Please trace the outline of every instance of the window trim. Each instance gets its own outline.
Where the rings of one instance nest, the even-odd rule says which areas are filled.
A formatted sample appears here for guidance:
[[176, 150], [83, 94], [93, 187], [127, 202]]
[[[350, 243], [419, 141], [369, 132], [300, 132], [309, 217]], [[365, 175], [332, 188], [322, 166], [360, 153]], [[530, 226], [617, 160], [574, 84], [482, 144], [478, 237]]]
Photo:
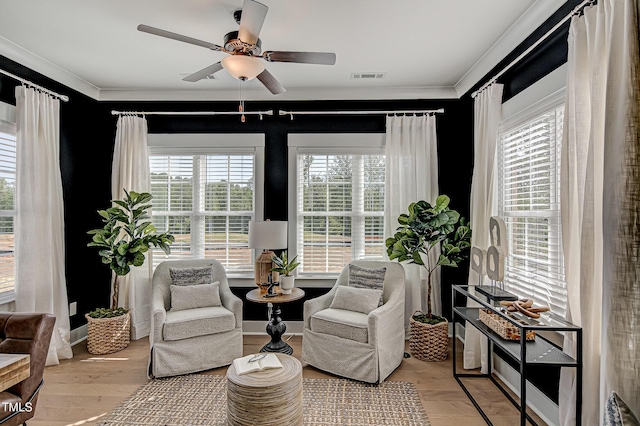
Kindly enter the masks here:
[[[289, 229], [288, 234], [288, 251], [290, 259], [298, 255], [297, 220], [298, 203], [297, 190], [297, 172], [298, 164], [297, 160], [299, 154], [352, 154], [361, 155], [365, 154], [384, 155], [385, 151], [386, 133], [289, 133], [288, 138], [288, 214]], [[306, 279], [330, 279], [337, 278], [339, 273], [328, 272], [326, 273], [307, 273], [297, 278]]]
[[[565, 88], [561, 88], [517, 112], [506, 118], [501, 121], [498, 126], [495, 164], [497, 168], [499, 164], [499, 146], [502, 135], [506, 132], [514, 130], [526, 124], [537, 117], [563, 106], [565, 102]], [[496, 168], [494, 180], [494, 202], [492, 208], [493, 213], [497, 215], [499, 207], [499, 173]], [[568, 299], [565, 303], [565, 310], [568, 303]], [[560, 249], [562, 252], [562, 245]]]
[[[151, 133], [147, 135], [148, 155], [200, 155], [223, 154], [227, 155], [242, 154], [254, 154], [254, 176], [255, 180], [254, 207], [254, 220], [259, 221], [263, 220], [264, 210], [265, 145], [265, 133], [238, 133], [230, 134], [214, 133], [189, 134], [177, 133], [170, 134], [162, 133]], [[254, 272], [236, 273], [232, 270], [227, 272], [228, 278], [253, 278]], [[254, 248], [253, 259], [255, 259], [256, 253]], [[176, 147], [176, 140], [180, 145]]]
[[[8, 116], [5, 118], [11, 118], [12, 112], [15, 117], [15, 107], [4, 103], [0, 102], [0, 106], [3, 112], [2, 116], [0, 119], [0, 132], [13, 135], [17, 137], [17, 124], [12, 122], [5, 121], [2, 117], [6, 115]], [[16, 297], [15, 266], [14, 269], [14, 284], [13, 289], [0, 292], [0, 305], [7, 304], [15, 301]], [[17, 217], [17, 211], [14, 206], [13, 214], [14, 220], [14, 238], [15, 236], [15, 224]], [[14, 248], [14, 265], [15, 263], [15, 258], [16, 254]], [[17, 178], [17, 170], [16, 172], [16, 180]]]
[[498, 137], [507, 130], [518, 127], [544, 113], [550, 110], [558, 107], [564, 104], [565, 100], [565, 89], [562, 88], [540, 100], [502, 120], [498, 126]]

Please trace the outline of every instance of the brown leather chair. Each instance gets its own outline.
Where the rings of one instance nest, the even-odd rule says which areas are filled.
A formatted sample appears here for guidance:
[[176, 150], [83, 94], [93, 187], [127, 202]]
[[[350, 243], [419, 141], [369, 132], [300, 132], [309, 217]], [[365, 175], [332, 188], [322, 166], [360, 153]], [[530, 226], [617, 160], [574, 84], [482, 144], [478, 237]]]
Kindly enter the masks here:
[[[35, 415], [35, 409], [39, 391], [43, 383], [43, 374], [55, 321], [55, 316], [44, 313], [0, 313], [0, 353], [30, 354], [30, 377], [0, 393], [0, 425], [9, 426], [24, 424]], [[17, 405], [22, 410], [14, 410]], [[12, 412], [10, 407], [15, 408]]]

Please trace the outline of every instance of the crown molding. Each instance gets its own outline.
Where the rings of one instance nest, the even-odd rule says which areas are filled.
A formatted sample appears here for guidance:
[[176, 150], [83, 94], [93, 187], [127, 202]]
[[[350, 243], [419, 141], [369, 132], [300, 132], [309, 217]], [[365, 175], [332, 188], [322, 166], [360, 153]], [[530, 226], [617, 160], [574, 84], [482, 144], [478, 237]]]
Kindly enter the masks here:
[[[458, 99], [467, 92], [494, 67], [561, 6], [565, 0], [536, 0], [536, 1], [453, 87], [394, 87], [390, 88], [360, 87], [325, 89], [289, 89], [281, 95], [274, 96], [265, 90], [246, 91], [246, 100], [254, 101], [277, 100], [291, 101], [306, 100], [382, 100], [405, 99]], [[186, 101], [190, 100], [197, 101], [207, 100], [224, 101], [234, 101], [239, 99], [239, 91], [235, 90], [214, 91], [210, 90], [144, 90], [102, 89], [40, 57], [0, 36], [0, 54], [53, 80], [96, 100], [103, 101]], [[555, 6], [549, 7], [551, 1]]]
[[502, 60], [530, 35], [564, 4], [566, 0], [536, 0], [536, 1], [494, 44], [469, 70], [454, 86], [458, 97], [462, 97], [466, 93], [473, 87]]
[[[377, 88], [368, 87], [364, 88], [308, 89], [289, 89], [285, 93], [274, 96], [266, 90], [245, 90], [244, 94], [247, 101], [298, 101], [321, 100], [390, 100], [413, 99], [457, 99], [458, 95], [454, 87], [411, 87]], [[193, 91], [114, 90], [104, 89], [100, 91], [99, 101], [239, 101], [240, 90], [225, 90], [217, 91], [205, 90]]]
[[75, 75], [59, 67], [29, 51], [6, 39], [0, 36], [0, 54], [55, 81], [81, 93], [96, 100], [99, 99], [100, 89]]

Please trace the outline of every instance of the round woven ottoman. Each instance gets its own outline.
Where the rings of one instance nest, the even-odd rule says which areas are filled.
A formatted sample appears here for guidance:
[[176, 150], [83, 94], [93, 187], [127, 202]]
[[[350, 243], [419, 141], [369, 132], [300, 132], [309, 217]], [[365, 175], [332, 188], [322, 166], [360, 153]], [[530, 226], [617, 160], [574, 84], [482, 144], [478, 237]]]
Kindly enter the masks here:
[[284, 368], [262, 370], [238, 376], [232, 363], [227, 372], [227, 425], [242, 426], [258, 425], [265, 426], [302, 425], [303, 419], [302, 392], [303, 392], [302, 365], [295, 357], [278, 353], [277, 356]]

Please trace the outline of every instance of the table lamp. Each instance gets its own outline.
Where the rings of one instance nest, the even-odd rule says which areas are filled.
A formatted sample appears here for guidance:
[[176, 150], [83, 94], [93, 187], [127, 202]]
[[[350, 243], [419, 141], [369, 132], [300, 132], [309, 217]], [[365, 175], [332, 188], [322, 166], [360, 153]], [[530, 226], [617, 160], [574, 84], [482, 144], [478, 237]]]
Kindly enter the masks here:
[[[255, 283], [259, 286], [263, 283], [267, 283], [271, 268], [274, 267], [272, 260], [275, 253], [269, 249], [283, 249], [287, 248], [287, 233], [288, 221], [249, 221], [249, 240], [248, 244], [250, 248], [258, 248], [264, 251], [255, 259]], [[273, 281], [277, 281], [277, 276]]]

